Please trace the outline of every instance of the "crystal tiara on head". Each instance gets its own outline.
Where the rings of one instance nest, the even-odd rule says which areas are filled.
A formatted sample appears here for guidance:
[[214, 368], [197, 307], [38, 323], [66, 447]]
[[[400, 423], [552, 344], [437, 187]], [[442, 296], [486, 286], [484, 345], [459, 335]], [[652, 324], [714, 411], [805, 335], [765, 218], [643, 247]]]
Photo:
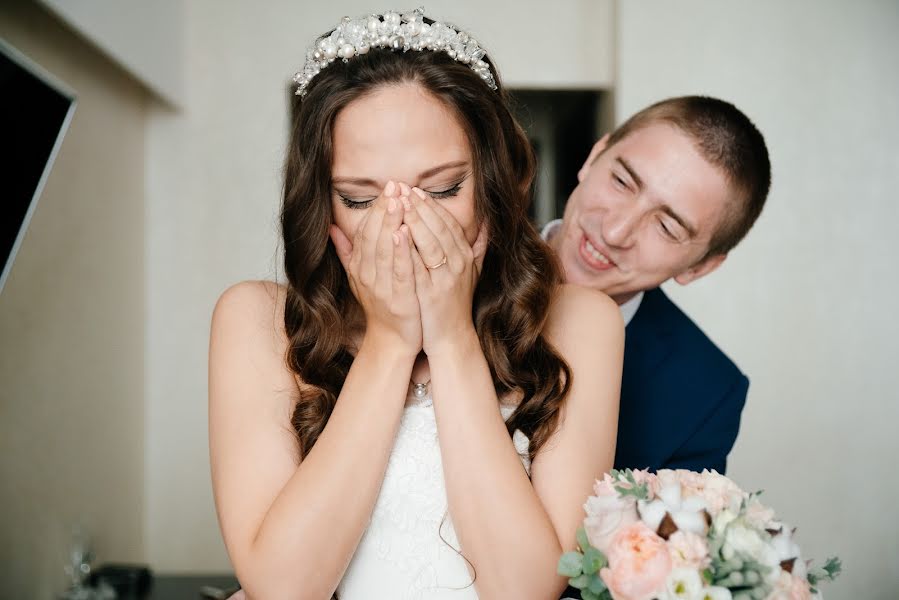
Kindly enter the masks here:
[[427, 50], [444, 52], [455, 60], [467, 65], [484, 80], [492, 90], [498, 89], [489, 64], [483, 60], [486, 54], [477, 41], [468, 34], [446, 23], [435, 22], [431, 24], [424, 23], [423, 7], [407, 13], [388, 12], [383, 15], [373, 15], [352, 19], [346, 16], [330, 34], [317, 39], [313, 46], [307, 50], [305, 66], [293, 77], [297, 86], [296, 95], [305, 96], [309, 84], [318, 73], [336, 59], [341, 59], [345, 62], [357, 55], [365, 54], [372, 48], [387, 48], [403, 52], [411, 50], [420, 51]]

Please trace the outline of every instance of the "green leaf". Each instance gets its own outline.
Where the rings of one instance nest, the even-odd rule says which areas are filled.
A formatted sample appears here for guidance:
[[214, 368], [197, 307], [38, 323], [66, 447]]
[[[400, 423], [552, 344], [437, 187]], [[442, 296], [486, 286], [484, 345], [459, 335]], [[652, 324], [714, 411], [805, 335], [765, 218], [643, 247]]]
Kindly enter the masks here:
[[578, 528], [576, 535], [577, 541], [580, 547], [582, 552], [584, 552], [590, 547], [591, 547], [584, 528], [583, 526]]
[[588, 587], [591, 581], [591, 576], [583, 574], [573, 578], [569, 579], [569, 586], [582, 590]]
[[810, 569], [807, 575], [808, 582], [813, 586], [822, 582], [833, 581], [842, 573], [842, 567], [840, 559], [836, 557], [833, 557], [828, 559], [824, 566]]
[[581, 589], [581, 596], [582, 600], [601, 600], [601, 597], [599, 595], [592, 592], [588, 589]]
[[[618, 493], [622, 496], [633, 496], [639, 500], [644, 500], [648, 499], [649, 493], [648, 485], [645, 483], [638, 485], [633, 470], [629, 469], [625, 469], [624, 471], [612, 470], [610, 474], [613, 480], [613, 486]], [[616, 486], [615, 482], [619, 483]]]
[[571, 578], [577, 577], [582, 574], [583, 556], [580, 552], [573, 551], [571, 552], [567, 552], [560, 557], [557, 568], [557, 573], [560, 575]]
[[605, 557], [599, 550], [591, 546], [584, 553], [582, 570], [586, 574], [592, 575], [596, 573], [607, 564]]
[[607, 590], [607, 587], [603, 580], [596, 574], [592, 579], [592, 580], [588, 588], [590, 592], [600, 595]]
[[827, 572], [828, 576], [831, 581], [835, 580], [842, 572], [842, 565], [841, 560], [837, 557], [830, 557], [827, 561], [823, 568]]

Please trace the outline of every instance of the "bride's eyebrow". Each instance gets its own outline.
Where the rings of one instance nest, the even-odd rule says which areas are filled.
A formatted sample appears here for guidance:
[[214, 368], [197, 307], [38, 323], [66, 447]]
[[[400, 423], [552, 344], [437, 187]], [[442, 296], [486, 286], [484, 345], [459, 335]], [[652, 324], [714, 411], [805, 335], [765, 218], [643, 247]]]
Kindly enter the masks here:
[[[427, 179], [450, 169], [461, 167], [469, 165], [468, 161], [453, 161], [436, 166], [426, 170], [419, 174], [418, 179], [419, 181]], [[382, 184], [374, 179], [368, 178], [344, 177], [339, 176], [332, 179], [332, 184], [349, 184], [363, 187], [367, 186], [378, 187], [383, 187], [386, 183]]]
[[434, 176], [446, 170], [447, 170], [464, 166], [468, 166], [468, 161], [453, 161], [434, 167], [423, 172], [419, 176], [419, 180], [423, 180]]

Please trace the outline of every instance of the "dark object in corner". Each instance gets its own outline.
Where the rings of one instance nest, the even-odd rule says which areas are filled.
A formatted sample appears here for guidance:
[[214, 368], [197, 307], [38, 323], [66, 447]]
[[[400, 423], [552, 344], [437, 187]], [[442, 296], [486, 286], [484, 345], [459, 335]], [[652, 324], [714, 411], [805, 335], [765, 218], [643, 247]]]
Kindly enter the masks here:
[[104, 564], [91, 573], [89, 580], [90, 586], [96, 586], [102, 581], [114, 589], [119, 600], [140, 600], [146, 597], [151, 587], [153, 579], [151, 571], [146, 566], [138, 565], [112, 564]]

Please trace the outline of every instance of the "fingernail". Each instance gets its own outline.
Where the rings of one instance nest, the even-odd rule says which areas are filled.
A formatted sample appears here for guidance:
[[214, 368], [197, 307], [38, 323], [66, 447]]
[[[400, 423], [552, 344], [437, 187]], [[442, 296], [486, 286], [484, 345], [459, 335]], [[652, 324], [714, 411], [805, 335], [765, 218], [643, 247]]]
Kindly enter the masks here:
[[391, 196], [394, 195], [396, 189], [396, 185], [392, 180], [387, 182], [387, 184], [384, 191], [385, 195]]
[[392, 235], [395, 247], [396, 245], [397, 247], [400, 243], [400, 235], [396, 232], [395, 231]]
[[388, 212], [390, 213], [394, 213], [397, 207], [397, 204], [395, 198], [391, 197], [388, 203]]
[[400, 228], [400, 229], [404, 235], [408, 235], [409, 229], [407, 225], [405, 224], [403, 224]]
[[410, 193], [410, 189], [408, 185], [404, 183], [401, 182], [399, 185], [400, 191], [402, 195], [408, 196]]
[[425, 198], [424, 192], [420, 188], [414, 187], [416, 188], [412, 188], [412, 189], [418, 197], [422, 200], [426, 199]]
[[412, 210], [412, 205], [410, 201], [408, 196], [403, 196], [401, 199], [406, 210]]

